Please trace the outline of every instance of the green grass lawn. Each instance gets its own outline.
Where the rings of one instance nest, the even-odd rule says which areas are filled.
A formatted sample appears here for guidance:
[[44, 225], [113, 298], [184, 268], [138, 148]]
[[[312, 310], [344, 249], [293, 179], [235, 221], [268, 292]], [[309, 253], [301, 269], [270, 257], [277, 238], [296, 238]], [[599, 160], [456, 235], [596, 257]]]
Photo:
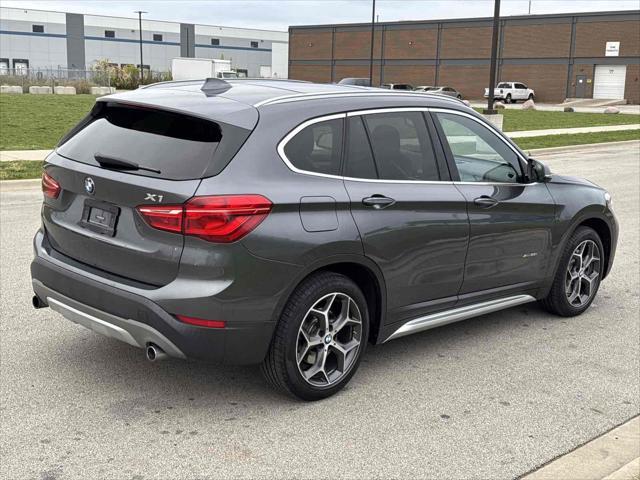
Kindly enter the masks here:
[[42, 167], [44, 162], [40, 161], [4, 161], [0, 163], [0, 180], [12, 180], [23, 179], [40, 178], [42, 173]]
[[94, 104], [96, 97], [91, 95], [32, 95], [28, 94], [20, 95], [12, 95], [2, 94], [0, 98], [0, 150], [26, 150], [49, 149], [53, 148], [60, 138], [88, 113]]
[[547, 129], [566, 128], [630, 124], [640, 124], [640, 115], [634, 114], [616, 114], [563, 112], [547, 111], [533, 111], [505, 109], [499, 111], [504, 117], [503, 132]]
[[[0, 98], [0, 150], [51, 149], [65, 133], [87, 114], [95, 102], [95, 97], [90, 95], [61, 96], [55, 95], [10, 95], [2, 94]], [[640, 124], [640, 115], [607, 115], [603, 114], [513, 110], [506, 109], [501, 111], [504, 115], [504, 128], [506, 132], [528, 130], [624, 124]], [[568, 145], [638, 138], [638, 131], [614, 132], [578, 135], [565, 135], [549, 137], [520, 139], [517, 143], [527, 145], [523, 148], [536, 148], [546, 146]]]

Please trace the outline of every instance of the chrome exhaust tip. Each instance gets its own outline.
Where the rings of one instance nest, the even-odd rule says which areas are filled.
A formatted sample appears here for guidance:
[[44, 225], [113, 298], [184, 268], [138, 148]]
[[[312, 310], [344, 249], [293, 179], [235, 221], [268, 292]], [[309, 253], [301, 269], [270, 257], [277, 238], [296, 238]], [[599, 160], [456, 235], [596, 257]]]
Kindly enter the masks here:
[[32, 298], [32, 304], [35, 309], [39, 309], [48, 307], [48, 304], [41, 299], [36, 295], [35, 294]]
[[168, 356], [162, 349], [156, 345], [152, 344], [148, 344], [146, 348], [146, 357], [150, 362], [154, 362], [166, 359]]

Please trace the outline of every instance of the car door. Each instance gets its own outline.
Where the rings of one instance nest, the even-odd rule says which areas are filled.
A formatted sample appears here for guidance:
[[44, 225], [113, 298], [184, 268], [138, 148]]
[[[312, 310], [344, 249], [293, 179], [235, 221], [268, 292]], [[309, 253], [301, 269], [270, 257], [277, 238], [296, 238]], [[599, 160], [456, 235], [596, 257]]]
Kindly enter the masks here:
[[554, 202], [545, 183], [528, 183], [524, 172], [526, 163], [519, 152], [491, 126], [474, 115], [457, 111], [433, 109], [432, 114], [443, 144], [455, 185], [466, 198], [470, 224], [470, 240], [461, 295], [482, 292], [499, 295], [505, 291], [535, 289], [543, 279], [550, 259], [551, 241], [551, 229], [556, 217]]
[[527, 88], [524, 84], [520, 83], [516, 83], [515, 86], [516, 98], [519, 100], [526, 100], [528, 96], [527, 93]]
[[387, 324], [418, 317], [425, 313], [455, 304], [457, 293], [462, 283], [468, 239], [468, 221], [465, 198], [449, 179], [446, 162], [440, 150], [436, 156], [428, 129], [436, 136], [433, 124], [427, 123], [423, 112], [409, 109], [389, 109], [349, 114], [347, 121], [347, 136], [346, 159], [344, 168], [345, 186], [350, 197], [352, 214], [361, 236], [365, 255], [372, 259], [381, 269], [385, 279], [387, 291]]

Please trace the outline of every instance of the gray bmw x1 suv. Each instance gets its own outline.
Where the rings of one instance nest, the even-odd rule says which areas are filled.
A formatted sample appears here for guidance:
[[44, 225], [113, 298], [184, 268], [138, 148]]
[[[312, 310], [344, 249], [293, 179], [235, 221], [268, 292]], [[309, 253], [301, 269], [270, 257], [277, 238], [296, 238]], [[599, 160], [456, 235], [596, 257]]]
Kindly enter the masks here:
[[543, 164], [526, 156], [515, 144], [461, 101], [438, 96], [289, 81], [212, 80], [163, 83], [99, 99], [90, 114], [61, 141], [44, 165], [42, 224], [34, 239], [35, 257], [31, 266], [35, 307], [49, 307], [78, 324], [145, 350], [150, 361], [167, 356], [235, 364], [259, 364], [271, 384], [304, 400], [322, 399], [340, 390], [356, 372], [368, 342], [378, 344], [433, 327], [537, 300], [549, 311], [562, 316], [578, 315], [588, 308], [612, 265], [619, 232], [607, 192], [588, 181], [552, 174]]

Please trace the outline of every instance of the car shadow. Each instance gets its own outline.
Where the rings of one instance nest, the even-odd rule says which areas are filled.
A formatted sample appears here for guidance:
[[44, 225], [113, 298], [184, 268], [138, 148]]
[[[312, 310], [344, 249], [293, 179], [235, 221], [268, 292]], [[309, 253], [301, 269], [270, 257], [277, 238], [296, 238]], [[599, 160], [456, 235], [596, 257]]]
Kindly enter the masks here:
[[[276, 409], [303, 408], [311, 404], [300, 402], [271, 389], [263, 378], [258, 366], [231, 366], [173, 359], [151, 363], [147, 361], [142, 350], [78, 327], [77, 335], [61, 335], [62, 340], [50, 343], [39, 352], [46, 360], [48, 369], [56, 373], [56, 379], [64, 389], [64, 382], [78, 383], [79, 378], [83, 383], [83, 392], [97, 398], [121, 398], [113, 410], [116, 415], [128, 417], [132, 410], [155, 412], [166, 409], [214, 409], [229, 406], [243, 406], [248, 416], [265, 408]], [[448, 325], [402, 338], [377, 346], [369, 344], [358, 373], [342, 393], [324, 401], [337, 403], [343, 395], [356, 396], [363, 390], [375, 389], [376, 382], [386, 382], [398, 373], [398, 368], [415, 368], [448, 359], [455, 360], [465, 347], [482, 342], [502, 341], [505, 335], [519, 328], [549, 327], [560, 319], [544, 312], [534, 303]]]

